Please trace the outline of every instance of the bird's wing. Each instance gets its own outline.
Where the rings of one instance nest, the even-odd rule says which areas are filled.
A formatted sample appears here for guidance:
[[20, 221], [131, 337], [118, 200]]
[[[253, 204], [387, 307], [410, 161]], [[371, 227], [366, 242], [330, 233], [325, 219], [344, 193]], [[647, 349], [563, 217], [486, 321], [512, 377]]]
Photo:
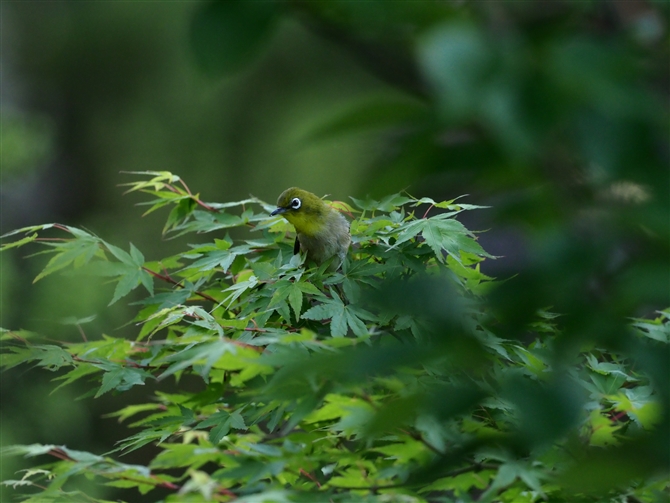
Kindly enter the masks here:
[[294, 255], [299, 253], [300, 249], [300, 243], [298, 238], [297, 235], [295, 240], [294, 247], [294, 251], [293, 249]]

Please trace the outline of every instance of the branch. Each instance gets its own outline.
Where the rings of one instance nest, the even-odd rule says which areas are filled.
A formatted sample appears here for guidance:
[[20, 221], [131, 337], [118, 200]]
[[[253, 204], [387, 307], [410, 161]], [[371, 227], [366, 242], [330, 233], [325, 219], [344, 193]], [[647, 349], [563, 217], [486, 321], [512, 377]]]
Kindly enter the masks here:
[[[184, 188], [189, 197], [194, 201], [200, 206], [209, 211], [214, 212], [219, 212], [219, 210], [205, 203], [192, 194], [190, 190], [183, 180], [179, 179], [180, 182]], [[175, 187], [166, 184], [165, 187], [169, 190], [177, 194], [180, 194], [180, 190]]]
[[299, 468], [299, 473], [312, 481], [316, 484], [318, 488], [319, 488], [323, 487], [321, 485], [314, 475], [313, 475], [302, 468]]
[[[182, 488], [172, 482], [159, 480], [156, 475], [150, 475], [151, 481], [149, 481], [128, 476], [120, 476], [121, 479], [144, 484], [149, 484], [153, 483], [154, 486], [161, 487], [173, 490], [178, 490]], [[64, 461], [77, 462], [58, 447], [50, 450], [47, 454]], [[99, 476], [107, 478], [116, 478], [114, 477], [110, 477], [111, 474], [97, 470], [91, 470], [91, 472]]]
[[[155, 272], [148, 268], [143, 266], [142, 269], [150, 274], [155, 277], [162, 280], [179, 287], [184, 289], [184, 286], [179, 282], [173, 279], [166, 273], [165, 275]], [[217, 304], [220, 302], [209, 295], [205, 293], [195, 290], [193, 293], [213, 303]]]
[[426, 219], [430, 211], [434, 206], [434, 204], [430, 204], [430, 205], [423, 215], [422, 219]]

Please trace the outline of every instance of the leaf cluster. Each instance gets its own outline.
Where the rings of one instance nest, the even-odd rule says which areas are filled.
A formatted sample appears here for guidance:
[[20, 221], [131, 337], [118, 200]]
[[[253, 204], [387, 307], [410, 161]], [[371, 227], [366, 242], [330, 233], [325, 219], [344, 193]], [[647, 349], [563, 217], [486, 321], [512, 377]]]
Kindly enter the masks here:
[[[27, 471], [21, 478], [3, 483], [35, 491], [22, 501], [99, 501], [84, 493], [77, 481], [83, 476], [112, 487], [139, 491], [144, 501], [306, 501], [361, 502], [524, 501], [661, 501], [668, 490], [663, 443], [667, 439], [668, 407], [667, 353], [670, 340], [670, 310], [660, 311], [656, 320], [636, 319], [628, 326], [628, 347], [582, 347], [568, 352], [564, 343], [570, 332], [561, 326], [561, 316], [549, 308], [538, 311], [524, 330], [511, 336], [487, 299], [498, 283], [480, 271], [481, 261], [493, 258], [480, 247], [476, 235], [457, 220], [460, 213], [481, 208], [475, 205], [395, 194], [382, 199], [331, 203], [350, 217], [353, 246], [340, 271], [328, 272], [328, 264], [309, 268], [292, 250], [293, 229], [280, 217], [269, 217], [272, 206], [254, 198], [225, 204], [203, 202], [176, 174], [145, 171], [129, 188], [149, 196], [148, 211], [171, 207], [163, 233], [168, 237], [214, 232], [213, 240], [160, 260], [148, 261], [132, 243], [127, 252], [86, 231], [55, 223], [14, 230], [2, 249], [41, 244], [50, 258], [35, 281], [70, 267], [107, 277], [116, 284], [111, 303], [132, 296], [138, 310], [133, 340], [102, 335], [80, 343], [50, 344], [33, 334], [4, 329], [1, 365], [7, 370], [27, 362], [59, 374], [60, 387], [84, 378], [93, 397], [124, 392], [153, 380], [159, 390], [145, 402], [128, 405], [110, 415], [135, 430], [104, 456], [48, 445], [13, 446], [5, 455], [50, 456], [53, 462]], [[151, 447], [153, 455], [147, 466], [126, 465], [116, 460], [120, 454]], [[179, 383], [189, 376], [201, 383], [198, 391], [160, 389], [167, 378]]]

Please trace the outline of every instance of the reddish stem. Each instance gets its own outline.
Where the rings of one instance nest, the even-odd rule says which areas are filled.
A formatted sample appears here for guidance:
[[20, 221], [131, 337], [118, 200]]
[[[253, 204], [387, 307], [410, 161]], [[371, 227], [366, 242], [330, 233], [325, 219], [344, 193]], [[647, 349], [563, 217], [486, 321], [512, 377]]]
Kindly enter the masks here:
[[62, 460], [67, 461], [76, 461], [65, 453], [65, 452], [58, 448], [54, 448], [47, 452], [47, 454], [55, 457]]
[[[173, 490], [177, 490], [181, 489], [181, 487], [171, 482], [167, 481], [165, 481], [157, 480], [157, 486], [162, 487]], [[157, 479], [156, 475], [151, 475], [152, 480], [153, 479]]]
[[[353, 219], [355, 219], [355, 216], [350, 212], [352, 211], [347, 210], [346, 207], [342, 209], [339, 208], [334, 206], [330, 206], [332, 207], [336, 210], [347, 215]], [[333, 201], [333, 203], [341, 203], [342, 205], [347, 204], [341, 201]]]
[[235, 499], [237, 498], [237, 495], [228, 489], [224, 488], [219, 488], [218, 492], [222, 494], [226, 495]]
[[611, 421], [616, 422], [623, 418], [627, 416], [627, 412], [625, 411], [621, 411], [616, 414], [612, 415], [610, 418]]
[[302, 468], [299, 468], [299, 473], [304, 476], [311, 480], [316, 484], [318, 488], [321, 488], [321, 485], [317, 479], [311, 474]]
[[25, 345], [27, 346], [30, 345], [30, 344], [27, 339], [24, 338], [20, 336], [14, 332], [13, 331], [9, 331], [8, 334], [12, 337], [20, 341]]
[[[143, 266], [142, 269], [157, 278], [172, 284], [181, 288], [185, 288], [181, 284], [173, 279], [168, 275], [163, 275], [159, 273], [153, 271]], [[194, 291], [195, 294], [199, 296], [216, 304], [220, 303], [215, 299], [207, 294], [199, 291]]]
[[[184, 187], [189, 197], [194, 201], [200, 206], [210, 211], [215, 212], [220, 211], [216, 209], [198, 199], [194, 196], [192, 194], [188, 188], [182, 180], [179, 180]], [[170, 185], [166, 185], [167, 189], [177, 194], [181, 193], [178, 189]]]

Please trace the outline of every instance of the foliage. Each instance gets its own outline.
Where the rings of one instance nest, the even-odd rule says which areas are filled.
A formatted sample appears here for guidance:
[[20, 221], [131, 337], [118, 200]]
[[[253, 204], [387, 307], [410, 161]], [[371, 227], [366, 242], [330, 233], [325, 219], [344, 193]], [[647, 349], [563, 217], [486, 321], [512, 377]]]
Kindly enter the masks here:
[[[50, 456], [56, 461], [27, 470], [20, 479], [3, 481], [6, 485], [33, 490], [22, 501], [98, 501], [81, 490], [80, 477], [141, 493], [144, 501], [332, 502], [561, 501], [663, 501], [667, 497], [668, 383], [666, 366], [670, 339], [670, 310], [658, 311], [656, 319], [633, 319], [618, 346], [601, 344], [567, 345], [573, 326], [549, 306], [534, 313], [532, 321], [515, 333], [494, 299], [503, 286], [481, 272], [480, 262], [491, 257], [456, 217], [481, 206], [396, 194], [383, 198], [330, 203], [350, 216], [353, 248], [338, 273], [306, 265], [300, 255], [292, 255], [292, 229], [282, 218], [267, 215], [273, 207], [255, 198], [233, 203], [204, 203], [177, 175], [146, 171], [128, 189], [150, 195], [147, 213], [171, 207], [164, 230], [166, 237], [215, 232], [219, 237], [158, 261], [148, 261], [132, 243], [127, 252], [89, 232], [60, 224], [39, 225], [13, 231], [4, 249], [42, 243], [51, 257], [35, 281], [70, 267], [109, 278], [116, 284], [110, 303], [130, 297], [139, 308], [134, 341], [105, 335], [78, 343], [55, 343], [25, 332], [4, 330], [2, 364], [6, 370], [28, 362], [56, 373], [61, 386], [86, 379], [94, 397], [124, 392], [153, 380], [158, 390], [147, 402], [131, 404], [111, 415], [136, 430], [104, 456], [53, 445], [25, 445], [6, 448], [5, 455]], [[123, 464], [120, 454], [146, 449], [151, 459], [146, 466]], [[177, 391], [164, 391], [168, 380], [178, 383]], [[199, 383], [196, 391], [181, 385], [194, 379]]]
[[[171, 205], [164, 232], [173, 237], [218, 230], [218, 238], [157, 262], [147, 261], [134, 245], [127, 252], [82, 229], [54, 224], [23, 229], [6, 248], [45, 243], [52, 257], [37, 279], [72, 267], [110, 278], [116, 286], [109, 300], [118, 302], [129, 294], [140, 308], [133, 340], [104, 336], [75, 344], [59, 344], [22, 331], [3, 331], [3, 364], [7, 369], [26, 362], [56, 372], [61, 384], [92, 382], [90, 396], [106, 397], [151, 384], [157, 390], [152, 400], [128, 405], [114, 415], [136, 430], [103, 456], [52, 445], [15, 446], [7, 454], [55, 457], [56, 463], [31, 469], [6, 484], [35, 491], [31, 501], [90, 501], [83, 478], [106, 483], [144, 501], [519, 501], [667, 501], [670, 434], [668, 214], [668, 3], [659, 2], [247, 2], [235, 0], [195, 4], [190, 40], [195, 62], [210, 76], [228, 75], [250, 66], [288, 16], [316, 35], [351, 52], [367, 71], [395, 88], [394, 99], [373, 97], [313, 129], [309, 143], [376, 129], [389, 139], [367, 184], [379, 194], [422, 180], [437, 194], [456, 181], [497, 197], [494, 229], [513, 225], [527, 241], [516, 276], [495, 283], [478, 268], [487, 256], [475, 236], [453, 217], [473, 208], [455, 201], [441, 203], [399, 195], [340, 206], [350, 214], [356, 247], [338, 274], [308, 268], [293, 256], [284, 221], [268, 219], [268, 206], [254, 199], [223, 205], [203, 202], [172, 174], [153, 174], [130, 188], [153, 194], [149, 211]], [[229, 136], [201, 123], [202, 136], [238, 142], [242, 137], [255, 147], [282, 144], [264, 157], [277, 173], [285, 142], [237, 128], [255, 115], [258, 123], [276, 125], [278, 116], [256, 105], [260, 95], [279, 107], [294, 110], [266, 91], [279, 87], [266, 69], [286, 68], [304, 56], [301, 48], [284, 46], [257, 76], [264, 86], [247, 85]], [[113, 45], [127, 47], [114, 62], [91, 72], [89, 54], [75, 59], [86, 71], [59, 73], [89, 76], [67, 93], [80, 103], [87, 90], [109, 110], [110, 96], [87, 88], [98, 80], [122, 91], [148, 60], [133, 57], [137, 43], [125, 36]], [[156, 154], [133, 158], [125, 122], [120, 140], [108, 142], [117, 162], [202, 165], [210, 158], [209, 147], [173, 152], [162, 145]], [[194, 106], [202, 93], [192, 92], [198, 99], [175, 108], [179, 123], [201, 122]], [[87, 127], [85, 153], [108, 137], [108, 129]], [[310, 100], [312, 81], [301, 77], [294, 95], [309, 96], [302, 108], [321, 108]], [[144, 453], [146, 466], [119, 463], [121, 453]], [[38, 134], [28, 137], [31, 152], [50, 135]], [[74, 124], [87, 124], [81, 116], [110, 118], [83, 108]], [[246, 155], [237, 153], [234, 166], [242, 172]], [[75, 44], [98, 55], [98, 45]], [[81, 136], [63, 143], [83, 145]], [[53, 230], [69, 234], [44, 237]]]

